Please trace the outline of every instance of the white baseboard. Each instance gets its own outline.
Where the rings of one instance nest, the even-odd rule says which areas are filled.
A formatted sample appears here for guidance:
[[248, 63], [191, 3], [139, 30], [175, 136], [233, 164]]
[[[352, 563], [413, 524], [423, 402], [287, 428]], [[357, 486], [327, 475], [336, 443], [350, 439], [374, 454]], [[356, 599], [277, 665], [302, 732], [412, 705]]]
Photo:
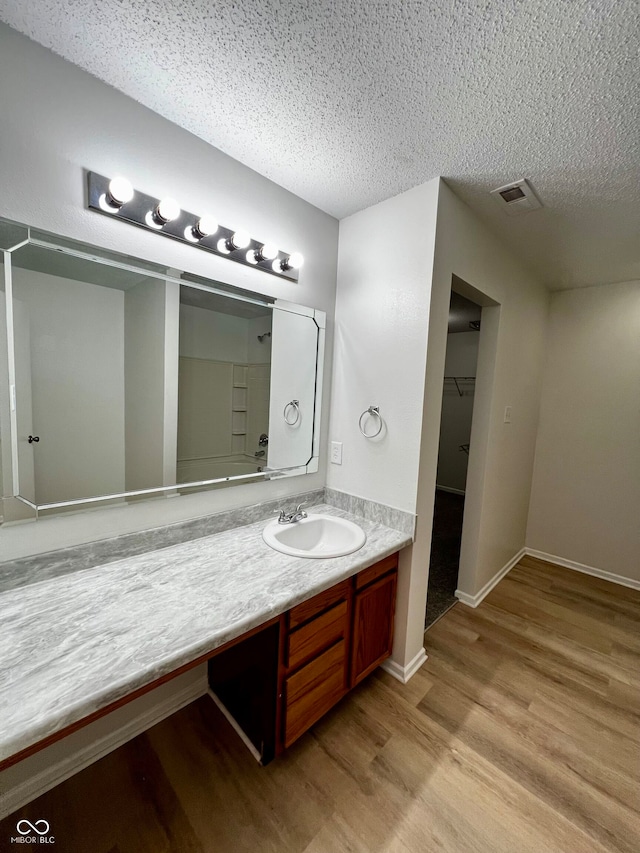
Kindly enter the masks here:
[[545, 561], [582, 573], [589, 575], [636, 590], [640, 590], [640, 580], [632, 579], [574, 561], [533, 549], [524, 548], [526, 555]]
[[525, 548], [522, 548], [509, 560], [507, 564], [500, 569], [482, 588], [479, 592], [474, 595], [470, 595], [458, 589], [455, 592], [455, 596], [464, 604], [471, 607], [476, 608], [495, 586], [499, 583], [527, 552]]
[[464, 496], [466, 494], [465, 490], [455, 488], [436, 484], [436, 490], [438, 490], [446, 492]]
[[417, 671], [427, 660], [427, 656], [423, 647], [409, 663], [404, 667], [389, 658], [381, 664], [381, 668], [390, 675], [405, 685]]
[[[64, 781], [195, 700], [207, 692], [206, 680], [199, 680], [165, 698], [150, 708], [99, 738], [61, 758], [0, 794], [0, 820]], [[13, 768], [9, 768], [4, 774], [10, 774]]]

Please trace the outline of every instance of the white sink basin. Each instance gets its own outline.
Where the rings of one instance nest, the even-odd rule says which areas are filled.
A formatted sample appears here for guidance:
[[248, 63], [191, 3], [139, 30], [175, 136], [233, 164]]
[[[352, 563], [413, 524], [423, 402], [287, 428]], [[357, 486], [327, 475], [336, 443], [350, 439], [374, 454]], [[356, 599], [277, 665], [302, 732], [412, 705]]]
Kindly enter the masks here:
[[310, 514], [306, 518], [294, 523], [281, 524], [276, 520], [269, 523], [263, 530], [263, 539], [271, 548], [288, 555], [318, 559], [343, 556], [355, 552], [366, 543], [366, 534], [359, 526], [352, 522], [336, 516]]

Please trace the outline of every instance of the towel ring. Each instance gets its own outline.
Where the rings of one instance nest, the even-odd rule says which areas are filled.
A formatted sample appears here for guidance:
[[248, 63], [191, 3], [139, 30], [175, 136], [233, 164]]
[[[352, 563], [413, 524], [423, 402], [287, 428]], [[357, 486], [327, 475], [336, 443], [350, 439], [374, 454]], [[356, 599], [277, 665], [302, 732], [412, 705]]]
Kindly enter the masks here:
[[[379, 406], [369, 406], [360, 416], [358, 424], [361, 434], [367, 438], [374, 438], [380, 434], [383, 426], [383, 421], [379, 411]], [[378, 418], [379, 423], [377, 431], [370, 433], [366, 433], [362, 425], [363, 419], [368, 415]]]
[[[290, 426], [295, 426], [299, 422], [300, 418], [300, 411], [299, 400], [292, 400], [285, 405], [283, 412], [283, 416], [286, 424]], [[288, 411], [290, 408], [294, 408], [294, 420], [289, 420], [288, 415]]]

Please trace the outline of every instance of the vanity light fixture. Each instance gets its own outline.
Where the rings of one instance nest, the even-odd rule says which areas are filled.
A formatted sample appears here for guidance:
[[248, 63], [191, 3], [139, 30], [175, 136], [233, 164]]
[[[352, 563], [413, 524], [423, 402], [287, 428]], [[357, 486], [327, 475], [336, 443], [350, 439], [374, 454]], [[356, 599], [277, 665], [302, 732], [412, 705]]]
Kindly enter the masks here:
[[134, 195], [134, 191], [132, 185], [126, 178], [120, 177], [115, 177], [109, 183], [106, 198], [108, 203], [118, 209], [127, 203], [131, 201]]
[[218, 222], [211, 216], [205, 216], [201, 217], [192, 225], [187, 226], [184, 231], [184, 235], [187, 240], [192, 243], [196, 243], [201, 240], [216, 233], [218, 229]]
[[251, 238], [247, 231], [237, 230], [225, 238], [221, 238], [217, 244], [218, 251], [223, 254], [229, 254], [237, 250], [247, 248], [251, 242]]
[[261, 261], [271, 261], [278, 256], [278, 249], [275, 244], [265, 243], [257, 249], [252, 249], [247, 252], [247, 259], [250, 263], [255, 264], [259, 263]]
[[300, 269], [304, 263], [304, 259], [301, 253], [296, 252], [285, 258], [274, 260], [272, 267], [275, 272], [281, 272]]
[[229, 259], [278, 276], [294, 282], [298, 282], [298, 271], [303, 262], [302, 254], [296, 252], [290, 253], [279, 251], [276, 244], [252, 239], [249, 233], [240, 229], [231, 229], [221, 225], [212, 216], [193, 214], [182, 209], [176, 200], [169, 198], [157, 199], [134, 188], [127, 179], [119, 177], [110, 178], [88, 171], [88, 207], [93, 210], [130, 223]]
[[153, 210], [154, 219], [162, 225], [177, 219], [181, 213], [179, 203], [172, 198], [165, 198], [160, 201]]
[[285, 270], [290, 269], [300, 269], [304, 263], [304, 259], [302, 254], [298, 252], [294, 252], [287, 258], [283, 261], [283, 265]]
[[230, 251], [247, 248], [252, 240], [249, 233], [242, 230], [237, 230], [227, 240], [227, 246]]
[[203, 238], [215, 234], [218, 229], [218, 223], [210, 216], [204, 216], [199, 218], [193, 228], [194, 234], [201, 238]]
[[131, 201], [134, 195], [134, 191], [132, 185], [126, 178], [120, 177], [115, 177], [109, 181], [105, 191], [100, 196], [98, 202], [100, 207], [104, 212], [111, 213], [118, 212], [123, 205]]

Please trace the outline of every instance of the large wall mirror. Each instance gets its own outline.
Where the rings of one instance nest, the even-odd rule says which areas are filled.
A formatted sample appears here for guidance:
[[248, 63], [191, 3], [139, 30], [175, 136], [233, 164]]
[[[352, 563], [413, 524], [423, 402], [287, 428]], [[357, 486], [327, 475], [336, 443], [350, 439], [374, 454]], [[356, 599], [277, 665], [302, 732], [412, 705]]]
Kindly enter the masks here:
[[37, 515], [188, 492], [317, 470], [325, 319], [324, 312], [241, 290], [4, 222], [0, 224], [2, 247], [0, 318], [4, 337], [0, 361], [0, 452], [3, 495]]

